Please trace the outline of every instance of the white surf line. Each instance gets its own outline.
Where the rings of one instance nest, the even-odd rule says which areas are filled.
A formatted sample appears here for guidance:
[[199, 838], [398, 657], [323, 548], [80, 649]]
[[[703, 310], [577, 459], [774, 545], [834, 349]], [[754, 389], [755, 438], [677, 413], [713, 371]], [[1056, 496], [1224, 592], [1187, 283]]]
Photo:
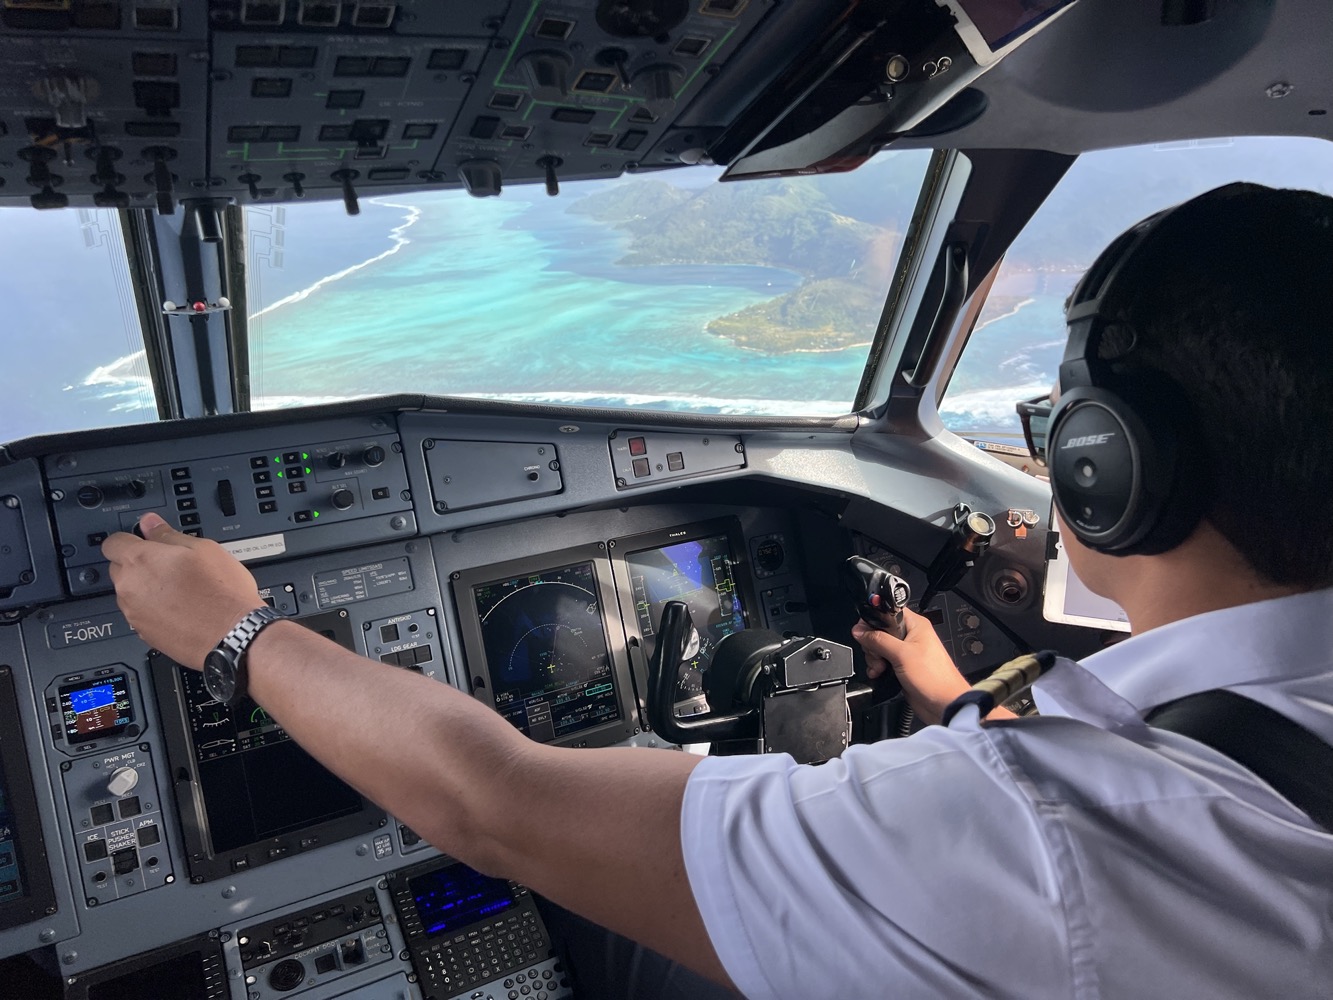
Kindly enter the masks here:
[[389, 257], [395, 254], [412, 241], [403, 233], [420, 219], [422, 212], [417, 206], [377, 199], [369, 199], [370, 203], [389, 207], [405, 209], [409, 212], [403, 222], [389, 231], [389, 237], [393, 245], [381, 253], [331, 275], [325, 276], [306, 288], [285, 297], [254, 313], [250, 314], [248, 318], [254, 320], [283, 306], [302, 301], [321, 288]]

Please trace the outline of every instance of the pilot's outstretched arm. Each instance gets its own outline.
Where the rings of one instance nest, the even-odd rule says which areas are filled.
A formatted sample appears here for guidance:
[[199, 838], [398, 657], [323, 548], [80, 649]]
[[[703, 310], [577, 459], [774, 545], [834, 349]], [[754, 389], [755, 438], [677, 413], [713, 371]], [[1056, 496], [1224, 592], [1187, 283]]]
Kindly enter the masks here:
[[[722, 984], [731, 985], [705, 929], [686, 874], [681, 843], [681, 813], [686, 781], [700, 757], [662, 750], [571, 750], [531, 742], [495, 712], [450, 686], [361, 657], [293, 622], [277, 622], [265, 629], [249, 648], [249, 693], [316, 759], [443, 851], [487, 873], [516, 879], [565, 907], [641, 943]], [[139, 523], [145, 539], [118, 532], [103, 543], [120, 607], [144, 641], [189, 668], [200, 669], [207, 653], [247, 613], [262, 605], [252, 574], [215, 542], [180, 534], [151, 513]]]

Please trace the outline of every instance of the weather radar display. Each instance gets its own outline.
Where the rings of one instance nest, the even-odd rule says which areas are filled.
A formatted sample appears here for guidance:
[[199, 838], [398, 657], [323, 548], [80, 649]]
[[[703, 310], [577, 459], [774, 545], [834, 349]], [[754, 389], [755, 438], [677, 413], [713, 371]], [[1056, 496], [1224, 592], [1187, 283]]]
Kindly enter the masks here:
[[585, 562], [474, 587], [473, 592], [496, 709], [521, 731], [540, 743], [562, 738], [620, 718], [619, 702], [598, 595], [596, 576], [592, 562]]
[[651, 652], [665, 603], [675, 600], [685, 603], [701, 639], [697, 656], [681, 667], [677, 694], [678, 700], [683, 701], [703, 695], [703, 674], [711, 663], [721, 638], [746, 628], [745, 612], [734, 575], [728, 537], [724, 534], [631, 553], [625, 558], [640, 631]]

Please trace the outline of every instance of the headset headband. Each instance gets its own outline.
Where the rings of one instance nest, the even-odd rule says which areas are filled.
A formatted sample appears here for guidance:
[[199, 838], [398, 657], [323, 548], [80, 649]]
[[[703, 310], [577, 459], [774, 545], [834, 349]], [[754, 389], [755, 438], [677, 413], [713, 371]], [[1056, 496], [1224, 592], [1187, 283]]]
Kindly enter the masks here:
[[1074, 388], [1108, 384], [1109, 362], [1116, 359], [1101, 357], [1101, 343], [1110, 318], [1102, 313], [1109, 294], [1116, 286], [1118, 277], [1160, 224], [1174, 212], [1174, 207], [1149, 217], [1118, 237], [1094, 263], [1079, 282], [1071, 295], [1066, 312], [1068, 339], [1059, 371], [1059, 386], [1062, 393]]

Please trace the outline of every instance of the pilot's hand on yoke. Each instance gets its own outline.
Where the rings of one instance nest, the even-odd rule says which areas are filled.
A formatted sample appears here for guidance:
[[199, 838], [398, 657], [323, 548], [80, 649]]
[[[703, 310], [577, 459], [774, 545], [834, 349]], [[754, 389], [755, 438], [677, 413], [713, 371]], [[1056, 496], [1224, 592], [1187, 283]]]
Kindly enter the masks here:
[[944, 709], [970, 686], [953, 662], [928, 619], [904, 607], [903, 611], [906, 627], [905, 638], [901, 639], [859, 621], [852, 627], [852, 634], [864, 650], [867, 662], [867, 674], [873, 681], [891, 666], [918, 717], [928, 724], [939, 723]]
[[144, 514], [139, 523], [142, 538], [123, 532], [112, 534], [102, 544], [120, 609], [144, 641], [185, 666], [201, 670], [206, 655], [243, 616], [263, 604], [251, 573], [217, 542], [176, 532], [158, 514]]

